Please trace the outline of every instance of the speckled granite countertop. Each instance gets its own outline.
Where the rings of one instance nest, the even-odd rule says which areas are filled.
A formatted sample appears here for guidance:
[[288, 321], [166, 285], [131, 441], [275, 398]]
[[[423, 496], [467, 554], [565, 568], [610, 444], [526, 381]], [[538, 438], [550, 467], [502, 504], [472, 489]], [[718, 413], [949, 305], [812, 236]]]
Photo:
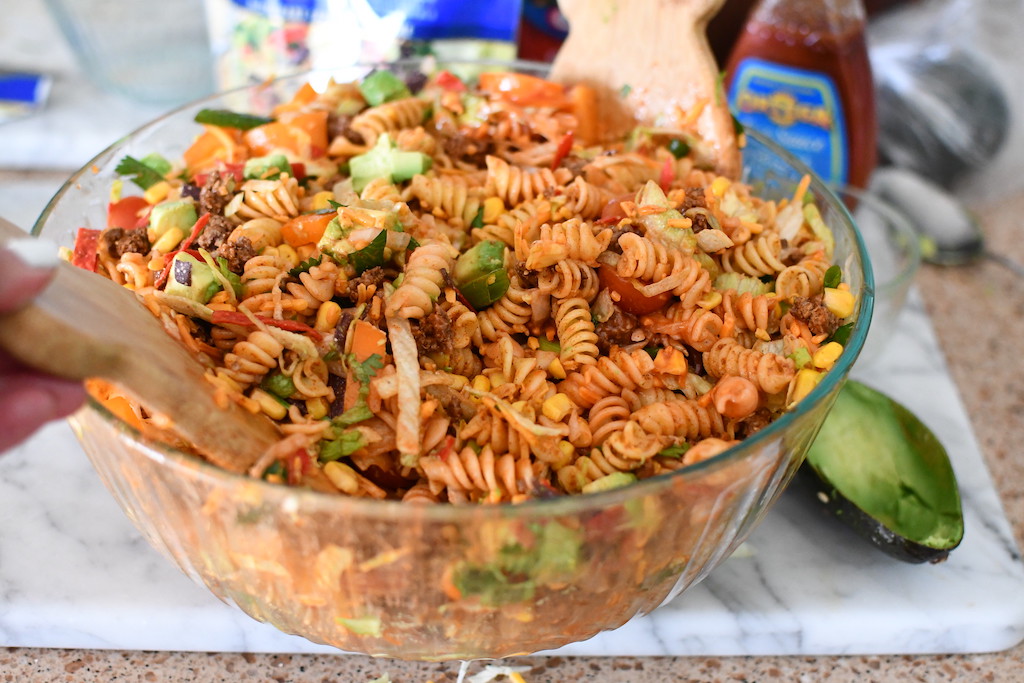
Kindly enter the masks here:
[[[997, 264], [983, 263], [969, 268], [949, 269], [927, 266], [916, 277], [987, 462], [1020, 546], [1024, 540], [1024, 389], [1024, 363], [1019, 360], [1024, 334], [1024, 283]], [[528, 682], [597, 681], [641, 683], [659, 681], [770, 681], [774, 680], [833, 681], [1019, 681], [1024, 663], [1024, 644], [995, 654], [945, 656], [685, 658], [633, 658], [529, 657], [515, 660], [514, 665], [532, 667], [523, 674]], [[0, 649], [0, 683], [31, 681], [70, 681], [92, 683], [119, 681], [156, 681], [197, 683], [245, 680], [293, 682], [351, 681], [365, 683], [387, 672], [394, 683], [455, 682], [459, 664], [416, 664], [357, 656], [225, 654], [26, 649]], [[1019, 237], [1018, 217], [1024, 213], [1024, 192], [990, 206], [976, 206], [993, 249], [1024, 263], [1024, 242]], [[0, 172], [0, 180], [11, 179], [13, 174]]]

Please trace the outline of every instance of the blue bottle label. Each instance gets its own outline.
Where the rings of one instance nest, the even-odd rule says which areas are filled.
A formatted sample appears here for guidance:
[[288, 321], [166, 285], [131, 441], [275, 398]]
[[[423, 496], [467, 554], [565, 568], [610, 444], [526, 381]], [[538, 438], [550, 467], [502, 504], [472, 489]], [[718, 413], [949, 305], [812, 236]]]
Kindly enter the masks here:
[[836, 85], [829, 76], [820, 72], [796, 68], [757, 58], [748, 58], [740, 62], [729, 91], [729, 105], [737, 119], [745, 126], [761, 132], [801, 160], [828, 182], [838, 184], [847, 183], [849, 155], [844, 114]]

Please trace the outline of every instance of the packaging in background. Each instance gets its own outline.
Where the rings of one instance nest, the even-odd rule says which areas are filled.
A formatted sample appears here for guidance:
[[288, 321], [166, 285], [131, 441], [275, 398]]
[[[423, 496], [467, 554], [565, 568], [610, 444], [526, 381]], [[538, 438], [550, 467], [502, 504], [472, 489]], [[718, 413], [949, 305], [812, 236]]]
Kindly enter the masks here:
[[516, 54], [516, 43], [522, 0], [492, 0], [488, 2], [473, 0], [206, 0], [208, 26], [219, 86], [224, 89], [247, 85], [309, 68], [326, 68], [393, 60], [402, 56], [433, 54], [443, 59], [513, 59]]
[[44, 105], [48, 96], [52, 80], [49, 76], [37, 73], [15, 72], [0, 72], [0, 123], [22, 117], [32, 113]]
[[522, 17], [519, 32], [519, 47], [518, 54], [521, 59], [548, 62], [553, 61], [561, 45], [568, 33], [568, 23], [558, 7], [557, 0], [523, 0]]

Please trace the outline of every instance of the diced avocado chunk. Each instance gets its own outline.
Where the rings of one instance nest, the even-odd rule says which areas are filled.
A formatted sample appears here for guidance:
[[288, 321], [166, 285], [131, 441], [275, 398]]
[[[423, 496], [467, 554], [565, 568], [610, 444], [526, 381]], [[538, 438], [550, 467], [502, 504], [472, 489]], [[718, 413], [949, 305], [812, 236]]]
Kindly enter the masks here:
[[461, 255], [456, 262], [452, 274], [459, 290], [471, 306], [479, 310], [492, 304], [502, 297], [509, 287], [509, 278], [504, 264], [505, 244], [495, 240], [487, 240], [479, 243]]
[[184, 252], [179, 252], [168, 266], [170, 271], [165, 290], [167, 294], [184, 297], [204, 304], [208, 302], [212, 296], [222, 288], [221, 282], [215, 275], [209, 265]]
[[286, 173], [293, 176], [293, 171], [288, 159], [282, 154], [278, 153], [265, 156], [251, 158], [246, 161], [243, 170], [243, 176], [247, 179], [277, 179], [281, 173]]
[[379, 137], [375, 146], [369, 152], [352, 158], [349, 162], [349, 170], [355, 192], [361, 192], [370, 181], [377, 178], [384, 178], [391, 182], [399, 182], [411, 179], [415, 175], [427, 172], [432, 164], [432, 158], [420, 152], [404, 151], [394, 146], [388, 134]]
[[394, 74], [388, 71], [374, 71], [360, 82], [359, 87], [364, 98], [369, 105], [374, 106], [390, 101], [411, 96], [411, 92], [405, 83]]
[[613, 472], [589, 483], [582, 487], [582, 493], [592, 493], [614, 489], [633, 483], [638, 479], [634, 474], [627, 472]]
[[192, 229], [198, 218], [195, 204], [190, 199], [182, 199], [163, 202], [154, 206], [150, 214], [149, 228], [154, 233], [154, 240], [158, 238], [173, 227], [178, 227], [187, 235]]

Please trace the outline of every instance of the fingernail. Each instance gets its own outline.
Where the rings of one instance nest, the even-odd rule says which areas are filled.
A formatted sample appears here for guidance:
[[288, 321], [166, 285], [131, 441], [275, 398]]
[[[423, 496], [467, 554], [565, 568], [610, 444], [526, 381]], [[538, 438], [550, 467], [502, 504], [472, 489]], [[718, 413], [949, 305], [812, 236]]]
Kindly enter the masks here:
[[34, 269], [50, 269], [56, 267], [60, 261], [57, 245], [46, 239], [25, 237], [8, 240], [3, 246], [21, 261], [24, 265]]

